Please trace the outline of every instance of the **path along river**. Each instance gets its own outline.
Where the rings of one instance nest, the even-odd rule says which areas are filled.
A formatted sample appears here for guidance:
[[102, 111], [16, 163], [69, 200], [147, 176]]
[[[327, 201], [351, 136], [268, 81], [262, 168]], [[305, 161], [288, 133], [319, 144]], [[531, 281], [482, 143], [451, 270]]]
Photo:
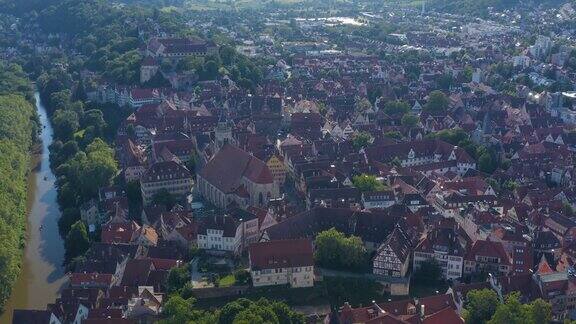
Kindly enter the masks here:
[[57, 201], [57, 192], [55, 186], [55, 177], [50, 168], [48, 147], [52, 143], [53, 131], [45, 108], [40, 100], [38, 92], [35, 95], [37, 111], [41, 125], [41, 144], [33, 161], [33, 168], [29, 178], [27, 242], [22, 263], [22, 270], [20, 276], [13, 289], [11, 297], [5, 307], [5, 311], [0, 317], [0, 323], [12, 323], [12, 310], [17, 309], [46, 309], [46, 304], [54, 302], [65, 281], [64, 271], [62, 265], [64, 254], [63, 241], [59, 234], [57, 222], [60, 216]]

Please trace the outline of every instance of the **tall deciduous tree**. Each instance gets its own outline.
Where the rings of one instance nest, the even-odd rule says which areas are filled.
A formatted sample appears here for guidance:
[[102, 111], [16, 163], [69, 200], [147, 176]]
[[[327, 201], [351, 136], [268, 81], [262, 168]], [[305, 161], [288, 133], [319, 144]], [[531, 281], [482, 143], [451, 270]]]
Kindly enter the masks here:
[[347, 237], [342, 233], [333, 228], [318, 234], [315, 241], [316, 249], [315, 257], [317, 262], [322, 266], [329, 268], [349, 270], [361, 270], [365, 267], [367, 258], [366, 250], [360, 238], [355, 236]]
[[434, 91], [430, 93], [427, 103], [424, 108], [424, 111], [434, 115], [440, 115], [445, 113], [449, 107], [449, 100], [447, 96], [441, 91]]
[[466, 305], [465, 303], [466, 314], [465, 319], [466, 323], [475, 324], [480, 324], [485, 323], [492, 318], [499, 304], [498, 296], [492, 289], [483, 289], [481, 290], [471, 290], [466, 296]]
[[88, 249], [90, 244], [86, 227], [82, 221], [77, 221], [71, 228], [65, 240], [65, 257], [66, 261], [70, 261], [76, 257], [83, 255]]
[[352, 143], [355, 148], [358, 149], [364, 148], [368, 146], [372, 140], [372, 136], [369, 133], [365, 132], [361, 132], [357, 134], [352, 138]]
[[532, 303], [522, 304], [520, 300], [520, 295], [517, 291], [507, 296], [504, 303], [499, 304], [492, 318], [486, 323], [491, 324], [527, 324], [548, 323], [552, 320], [551, 311], [551, 305], [543, 300], [537, 300]]
[[409, 114], [406, 114], [402, 117], [401, 122], [402, 126], [409, 127], [407, 128], [412, 128], [418, 125], [419, 121], [419, 117], [408, 113]]
[[410, 108], [410, 107], [406, 102], [397, 100], [398, 101], [390, 101], [385, 104], [384, 108], [384, 112], [389, 115], [403, 115], [409, 112]]

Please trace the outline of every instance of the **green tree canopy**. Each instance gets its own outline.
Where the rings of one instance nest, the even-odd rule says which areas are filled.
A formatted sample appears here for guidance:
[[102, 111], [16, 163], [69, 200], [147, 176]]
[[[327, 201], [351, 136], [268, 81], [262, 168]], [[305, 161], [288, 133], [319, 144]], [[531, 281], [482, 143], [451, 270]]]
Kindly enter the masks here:
[[516, 292], [507, 296], [504, 303], [499, 304], [492, 318], [486, 323], [491, 324], [526, 324], [549, 323], [552, 318], [551, 305], [543, 300], [539, 299], [531, 303], [522, 304], [520, 300], [520, 294]]
[[372, 108], [372, 104], [370, 102], [367, 98], [357, 98], [356, 100], [355, 107], [356, 111], [361, 112], [367, 111], [368, 110]]
[[[0, 308], [1, 310], [12, 291], [12, 287], [19, 275], [25, 236], [27, 213], [26, 203], [27, 199], [27, 185], [30, 156], [30, 151], [37, 136], [38, 125], [34, 107], [24, 98], [27, 80], [19, 78], [24, 77], [15, 72], [9, 72], [14, 74], [5, 79], [0, 78], [0, 93], [20, 93], [8, 95], [0, 95], [0, 232], [0, 283]], [[6, 74], [0, 65], [0, 76]], [[11, 80], [17, 83], [12, 85], [4, 83]]]
[[481, 290], [471, 290], [466, 296], [466, 301], [465, 305], [466, 313], [465, 319], [466, 323], [475, 324], [479, 324], [486, 323], [494, 314], [499, 303], [498, 295], [492, 289], [483, 289]]
[[84, 254], [89, 248], [90, 244], [86, 227], [82, 221], [77, 221], [71, 228], [65, 239], [65, 258], [68, 262], [75, 258]]
[[354, 185], [358, 189], [363, 192], [380, 191], [385, 189], [385, 186], [373, 175], [364, 174], [353, 177], [352, 181]]
[[360, 238], [355, 236], [347, 237], [342, 233], [333, 228], [328, 230], [321, 232], [316, 236], [315, 243], [316, 247], [315, 258], [317, 263], [324, 267], [336, 269], [355, 270], [362, 270], [366, 267], [367, 261], [367, 255], [366, 250]]
[[384, 112], [389, 115], [403, 115], [409, 112], [410, 110], [410, 106], [406, 102], [398, 100], [394, 101], [390, 101], [385, 104], [384, 108]]
[[420, 120], [419, 117], [408, 113], [402, 117], [401, 122], [402, 126], [408, 127], [409, 128], [413, 128], [417, 126]]
[[176, 203], [176, 198], [169, 192], [165, 189], [161, 189], [152, 197], [153, 204], [164, 206], [165, 206], [167, 210], [171, 210], [174, 206]]
[[79, 128], [79, 120], [78, 116], [74, 111], [68, 110], [57, 110], [54, 114], [52, 121], [55, 134], [56, 137], [63, 140], [68, 140], [73, 139], [74, 135]]
[[433, 115], [440, 115], [445, 114], [449, 107], [449, 100], [447, 96], [441, 91], [434, 91], [430, 93], [427, 103], [424, 107], [424, 111], [429, 113]]
[[361, 132], [357, 134], [352, 138], [352, 143], [355, 148], [358, 149], [364, 148], [368, 146], [371, 142], [372, 141], [372, 137], [369, 133], [365, 132]]

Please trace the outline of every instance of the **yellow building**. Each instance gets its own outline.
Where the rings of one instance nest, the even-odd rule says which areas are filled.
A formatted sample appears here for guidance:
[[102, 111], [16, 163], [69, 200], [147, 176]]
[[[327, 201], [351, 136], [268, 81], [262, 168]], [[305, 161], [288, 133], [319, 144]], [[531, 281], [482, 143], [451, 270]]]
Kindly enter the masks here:
[[284, 184], [286, 177], [287, 170], [282, 158], [275, 154], [270, 157], [266, 163], [272, 174], [275, 182], [280, 186]]

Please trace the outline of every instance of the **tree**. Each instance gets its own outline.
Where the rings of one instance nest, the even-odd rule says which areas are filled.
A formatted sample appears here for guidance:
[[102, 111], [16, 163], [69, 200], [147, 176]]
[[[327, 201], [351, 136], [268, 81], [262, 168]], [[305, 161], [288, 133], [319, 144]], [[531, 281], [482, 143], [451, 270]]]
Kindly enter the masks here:
[[171, 269], [168, 276], [166, 283], [166, 288], [169, 293], [180, 291], [185, 285], [185, 284], [189, 282], [191, 278], [190, 273], [188, 266], [183, 266], [177, 267]]
[[528, 312], [526, 306], [520, 303], [520, 297], [518, 293], [512, 293], [506, 297], [505, 302], [498, 305], [494, 314], [491, 319], [486, 323], [491, 324], [519, 324], [528, 323], [528, 318], [530, 314]]
[[529, 311], [528, 311], [530, 319], [529, 323], [533, 324], [544, 323], [550, 323], [552, 319], [552, 308], [550, 303], [543, 300], [539, 298], [529, 304]]
[[162, 73], [163, 72], [157, 71], [150, 79], [141, 85], [145, 88], [156, 88], [171, 87], [171, 85], [170, 81], [166, 79]]
[[176, 203], [176, 198], [166, 189], [161, 189], [153, 196], [152, 200], [154, 204], [159, 205], [165, 206], [167, 210], [171, 210], [173, 208]]
[[305, 320], [302, 314], [293, 311], [285, 303], [272, 301], [262, 298], [256, 301], [241, 298], [225, 305], [219, 312], [218, 321], [219, 324], [239, 323], [245, 324], [259, 323], [286, 324], [303, 324]]
[[513, 180], [508, 180], [506, 181], [505, 181], [502, 187], [503, 188], [510, 191], [513, 191], [519, 186], [517, 182]]
[[482, 146], [478, 146], [476, 149], [476, 156], [478, 159], [478, 170], [483, 172], [490, 173], [494, 172], [498, 167], [498, 163], [495, 157], [496, 154], [493, 149]]
[[368, 110], [372, 108], [372, 104], [370, 102], [367, 98], [357, 98], [356, 101], [355, 106], [355, 110], [358, 112], [363, 112]]
[[521, 296], [519, 292], [514, 292], [506, 296], [504, 303], [498, 304], [493, 316], [487, 323], [490, 324], [522, 324], [526, 323], [528, 324], [549, 323], [552, 319], [552, 311], [551, 304], [541, 299], [537, 299], [531, 303], [523, 303], [519, 300]]
[[369, 101], [373, 104], [375, 103], [377, 99], [381, 97], [383, 93], [382, 88], [375, 88], [373, 87], [368, 89], [368, 93], [367, 93]]
[[440, 115], [445, 114], [449, 106], [449, 100], [447, 96], [441, 91], [432, 91], [429, 96], [428, 101], [424, 107], [424, 111], [429, 113], [433, 115]]
[[128, 201], [129, 211], [132, 216], [136, 216], [140, 215], [140, 211], [142, 207], [142, 201], [141, 186], [139, 181], [131, 181], [126, 184], [126, 194]]
[[69, 232], [71, 228], [76, 222], [80, 220], [80, 213], [77, 207], [70, 207], [68, 208], [63, 209], [61, 217], [58, 220], [58, 226], [60, 233], [65, 235]]
[[252, 304], [248, 308], [241, 311], [234, 319], [233, 324], [263, 324], [272, 323], [279, 324], [279, 320], [277, 316], [272, 309], [268, 305], [264, 305]]
[[481, 154], [478, 160], [478, 169], [483, 172], [488, 173], [492, 173], [496, 170], [497, 166], [497, 165], [492, 156], [489, 152], [485, 152]]
[[195, 70], [201, 69], [203, 65], [204, 61], [202, 58], [191, 56], [190, 56], [180, 60], [177, 65], [176, 68], [177, 71], [180, 72]]
[[461, 128], [455, 128], [453, 129], [445, 129], [435, 133], [430, 136], [431, 138], [435, 138], [449, 143], [453, 145], [461, 146], [462, 142], [469, 139], [469, 135]]
[[184, 299], [179, 295], [172, 295], [164, 305], [162, 312], [165, 318], [162, 322], [168, 324], [188, 323], [191, 321], [196, 320], [202, 317], [203, 313], [199, 311], [194, 308], [195, 298]]
[[437, 260], [435, 259], [431, 259], [422, 262], [419, 267], [414, 273], [414, 281], [420, 284], [430, 285], [434, 285], [442, 280], [442, 270]]
[[369, 133], [365, 132], [360, 132], [354, 136], [352, 140], [353, 146], [357, 149], [365, 148], [366, 147], [370, 144], [372, 140], [372, 136]]
[[34, 107], [24, 97], [29, 89], [27, 85], [28, 81], [17, 71], [3, 71], [0, 63], [0, 93], [5, 94], [0, 96], [0, 240], [3, 244], [0, 244], [0, 310], [9, 297], [13, 286], [19, 276], [22, 259], [22, 251], [25, 245], [27, 212], [26, 204], [27, 198], [27, 188], [29, 172], [30, 151], [37, 134], [37, 127]]
[[329, 268], [352, 270], [361, 270], [366, 266], [367, 260], [366, 250], [360, 238], [353, 236], [347, 237], [342, 233], [333, 228], [318, 234], [315, 241], [316, 247], [315, 260], [322, 266]]
[[369, 305], [372, 301], [382, 297], [382, 290], [383, 288], [381, 284], [371, 279], [363, 278], [326, 277], [325, 276], [320, 286], [325, 290], [330, 305], [339, 307], [348, 301], [352, 306]]
[[384, 108], [384, 112], [389, 115], [404, 115], [410, 111], [410, 107], [406, 102], [398, 100], [394, 101], [390, 101], [385, 104]]
[[222, 46], [221, 46], [219, 50], [219, 54], [223, 64], [227, 66], [228, 66], [232, 65], [234, 61], [237, 54], [235, 49], [233, 47], [226, 45]]
[[366, 192], [379, 191], [384, 190], [385, 186], [373, 175], [364, 174], [357, 176], [353, 177], [352, 181], [355, 187], [361, 191]]
[[406, 114], [402, 117], [401, 122], [402, 126], [409, 128], [413, 128], [417, 126], [420, 120], [419, 121], [419, 117], [408, 113], [409, 114]]
[[65, 242], [65, 258], [66, 262], [68, 262], [75, 258], [84, 254], [89, 248], [90, 244], [87, 231], [85, 226], [82, 221], [78, 221], [73, 224], [69, 232], [66, 237]]
[[114, 150], [100, 138], [96, 138], [86, 149], [86, 155], [87, 159], [81, 176], [81, 180], [85, 195], [88, 196], [96, 194], [99, 188], [109, 185], [112, 179], [118, 172], [118, 166], [114, 156]]
[[382, 134], [384, 135], [382, 136], [387, 137], [393, 139], [400, 140], [404, 137], [403, 136], [399, 131], [389, 131]]
[[95, 128], [95, 135], [98, 136], [102, 135], [107, 126], [105, 121], [103, 115], [102, 111], [95, 109], [90, 110], [86, 111], [83, 117], [82, 124], [84, 128], [91, 126]]
[[452, 75], [448, 74], [444, 74], [438, 78], [437, 82], [438, 88], [442, 89], [443, 90], [449, 90], [452, 85], [454, 81]]
[[250, 279], [250, 272], [244, 269], [239, 269], [234, 272], [234, 276], [237, 284], [243, 285], [248, 283]]
[[79, 122], [78, 115], [74, 111], [66, 110], [57, 110], [54, 114], [52, 121], [55, 134], [56, 137], [62, 140], [68, 140], [72, 139], [75, 133], [79, 128]]
[[205, 62], [202, 69], [200, 73], [200, 78], [203, 80], [213, 80], [217, 78], [219, 69], [220, 67], [215, 61], [211, 60]]
[[185, 165], [188, 170], [193, 174], [195, 174], [196, 167], [197, 165], [197, 161], [196, 154], [193, 152], [192, 152], [189, 157], [188, 161], [185, 162]]
[[[237, 315], [246, 307], [241, 304], [242, 300], [236, 300], [236, 301], [228, 303], [223, 307], [222, 308], [219, 315], [219, 323], [222, 324], [232, 323]], [[243, 300], [246, 301], [248, 300]]]
[[471, 290], [466, 296], [465, 308], [467, 312], [465, 317], [466, 323], [475, 324], [482, 324], [487, 322], [494, 314], [499, 303], [498, 295], [491, 289], [484, 289], [480, 290]]

